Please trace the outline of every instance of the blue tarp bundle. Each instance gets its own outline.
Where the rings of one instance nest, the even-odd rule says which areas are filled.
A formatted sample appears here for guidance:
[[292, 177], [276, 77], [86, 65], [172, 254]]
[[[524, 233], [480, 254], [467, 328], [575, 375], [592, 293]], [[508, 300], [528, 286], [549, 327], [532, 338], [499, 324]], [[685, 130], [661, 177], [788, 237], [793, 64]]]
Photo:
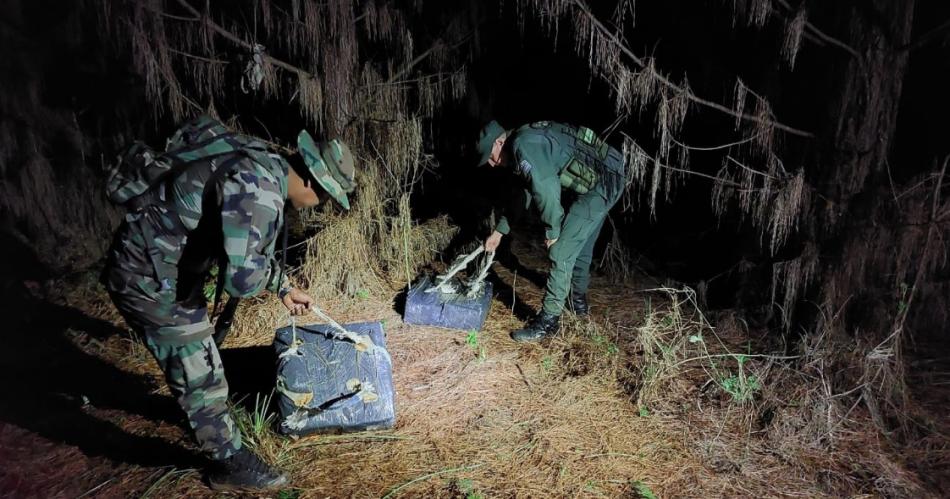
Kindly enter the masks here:
[[369, 338], [373, 347], [367, 350], [334, 332], [330, 326], [323, 324], [282, 328], [277, 330], [274, 345], [278, 357], [277, 380], [278, 404], [281, 416], [281, 431], [288, 434], [331, 433], [391, 428], [395, 421], [394, 393], [391, 358], [385, 348], [385, 339], [381, 322], [342, 325], [346, 330]]
[[447, 293], [440, 291], [426, 292], [433, 284], [431, 278], [427, 276], [418, 280], [407, 293], [404, 321], [409, 324], [424, 325], [463, 330], [480, 330], [486, 318], [490, 308], [492, 294], [492, 287], [490, 282], [484, 282], [482, 291], [473, 298], [469, 298], [462, 294]]

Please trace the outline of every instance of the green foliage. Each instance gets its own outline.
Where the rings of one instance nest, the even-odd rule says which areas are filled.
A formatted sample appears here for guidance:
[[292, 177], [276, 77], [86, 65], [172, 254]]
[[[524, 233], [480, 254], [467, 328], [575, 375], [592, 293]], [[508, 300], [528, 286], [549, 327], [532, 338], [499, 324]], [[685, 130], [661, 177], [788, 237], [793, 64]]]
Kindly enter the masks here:
[[466, 344], [474, 349], [478, 348], [478, 332], [475, 330], [471, 330], [467, 332], [466, 340]]
[[254, 411], [252, 415], [252, 426], [255, 436], [260, 437], [266, 429], [270, 428], [276, 416], [269, 409], [273, 393], [266, 395], [262, 398], [260, 393], [255, 395], [255, 404]]
[[486, 353], [484, 346], [479, 345], [478, 331], [474, 330], [470, 330], [467, 334], [466, 339], [466, 343], [476, 354], [479, 361], [483, 361], [487, 358]]
[[638, 480], [633, 483], [634, 490], [637, 495], [638, 499], [657, 499], [657, 497], [647, 484]]
[[355, 295], [359, 298], [364, 300], [369, 298], [370, 294], [368, 290], [366, 289], [360, 289], [356, 291]]
[[731, 395], [734, 400], [738, 402], [745, 402], [751, 400], [761, 388], [761, 384], [756, 376], [745, 377], [732, 375], [721, 380], [720, 385], [725, 392]]
[[484, 497], [475, 487], [473, 480], [465, 478], [466, 479], [459, 479], [455, 481], [455, 485], [458, 491], [465, 495], [465, 499], [484, 499]]
[[215, 294], [217, 289], [218, 271], [218, 266], [214, 265], [211, 269], [208, 277], [206, 278], [204, 287], [203, 288], [203, 294], [207, 301], [213, 301], [215, 298]]
[[549, 355], [542, 357], [541, 363], [542, 369], [545, 373], [550, 372], [553, 366], [553, 358]]
[[600, 334], [595, 334], [591, 337], [596, 345], [602, 347], [605, 351], [607, 355], [615, 355], [619, 353], [619, 347], [605, 336]]
[[647, 417], [651, 414], [650, 413], [647, 407], [641, 405], [638, 409], [638, 415], [641, 417]]
[[259, 393], [255, 395], [255, 403], [253, 408], [250, 413], [240, 404], [233, 405], [231, 410], [235, 423], [241, 431], [244, 441], [250, 448], [258, 448], [267, 438], [271, 437], [271, 429], [276, 417], [274, 413], [269, 411], [273, 393], [266, 395], [262, 397]]
[[279, 491], [277, 495], [277, 499], [297, 499], [301, 496], [301, 491], [297, 489], [289, 489], [287, 490], [283, 490]]
[[755, 375], [747, 376], [744, 369], [744, 364], [748, 361], [748, 357], [740, 354], [735, 357], [738, 364], [738, 373], [727, 376], [721, 379], [719, 383], [720, 387], [727, 393], [737, 402], [744, 402], [752, 400], [757, 392], [761, 389], [761, 384], [759, 380]]

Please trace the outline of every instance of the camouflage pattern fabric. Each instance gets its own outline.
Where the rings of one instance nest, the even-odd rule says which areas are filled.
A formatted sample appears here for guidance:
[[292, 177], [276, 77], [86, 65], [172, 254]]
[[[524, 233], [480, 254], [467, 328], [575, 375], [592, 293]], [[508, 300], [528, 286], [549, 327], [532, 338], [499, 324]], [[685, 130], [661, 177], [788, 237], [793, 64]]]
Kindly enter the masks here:
[[133, 210], [155, 201], [156, 196], [164, 201], [164, 195], [161, 191], [155, 192], [162, 184], [191, 167], [191, 163], [198, 160], [209, 160], [240, 153], [262, 164], [270, 162], [268, 150], [264, 144], [255, 138], [232, 132], [217, 120], [207, 116], [201, 116], [180, 127], [167, 142], [165, 153], [158, 153], [141, 142], [134, 143], [124, 154], [121, 160], [110, 170], [106, 190], [109, 199], [116, 204], [125, 205]]
[[[171, 291], [178, 300], [191, 295], [192, 290], [180, 289], [179, 281], [191, 283], [204, 274], [223, 252], [227, 266], [219, 270], [224, 273], [224, 289], [230, 296], [239, 297], [254, 296], [264, 289], [276, 292], [280, 287], [280, 264], [274, 253], [287, 193], [287, 174], [289, 166], [282, 157], [274, 155], [268, 164], [263, 165], [241, 155], [230, 155], [195, 164], [163, 188], [165, 199], [128, 214], [119, 229], [109, 254], [109, 267], [114, 273], [136, 277], [107, 280], [107, 289], [123, 294], [132, 293], [162, 302], [156, 294]], [[233, 171], [226, 175], [206, 194], [205, 186], [216, 170], [230, 161], [237, 163], [228, 167]], [[206, 214], [206, 208], [215, 212]]]
[[298, 134], [298, 150], [309, 170], [318, 184], [342, 206], [348, 210], [350, 206], [347, 194], [351, 193], [356, 189], [355, 176], [355, 161], [352, 154], [344, 143], [338, 140], [325, 141], [317, 144], [305, 129]]
[[233, 297], [253, 296], [264, 289], [276, 291], [287, 282], [279, 282], [280, 266], [274, 253], [287, 195], [288, 164], [281, 156], [268, 154], [253, 155], [234, 151], [191, 161], [188, 168], [161, 184], [148, 203], [127, 214], [116, 234], [109, 252], [103, 281], [117, 307], [130, 326], [145, 338], [148, 346], [164, 371], [167, 382], [187, 415], [202, 450], [220, 460], [240, 448], [240, 436], [227, 409], [227, 384], [217, 349], [212, 339], [213, 329], [208, 319], [207, 304], [202, 292], [205, 277], [214, 261], [222, 262], [224, 290]]

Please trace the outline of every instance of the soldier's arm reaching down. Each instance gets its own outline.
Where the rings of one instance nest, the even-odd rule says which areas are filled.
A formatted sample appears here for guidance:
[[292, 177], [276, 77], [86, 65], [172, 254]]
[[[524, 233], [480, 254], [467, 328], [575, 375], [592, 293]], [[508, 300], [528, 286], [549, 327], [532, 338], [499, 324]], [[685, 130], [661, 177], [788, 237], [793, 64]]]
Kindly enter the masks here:
[[545, 241], [554, 241], [558, 239], [564, 212], [561, 202], [561, 185], [557, 172], [546, 168], [536, 168], [544, 158], [537, 158], [530, 147], [520, 147], [515, 149], [515, 156], [519, 170], [530, 179], [530, 196], [540, 213], [541, 220], [545, 227]]
[[224, 289], [230, 296], [241, 297], [254, 296], [264, 289], [276, 292], [287, 285], [286, 277], [280, 283], [280, 264], [274, 254], [274, 250], [282, 219], [285, 196], [280, 180], [264, 169], [249, 161], [226, 179], [222, 185], [222, 225], [227, 263], [224, 280]]

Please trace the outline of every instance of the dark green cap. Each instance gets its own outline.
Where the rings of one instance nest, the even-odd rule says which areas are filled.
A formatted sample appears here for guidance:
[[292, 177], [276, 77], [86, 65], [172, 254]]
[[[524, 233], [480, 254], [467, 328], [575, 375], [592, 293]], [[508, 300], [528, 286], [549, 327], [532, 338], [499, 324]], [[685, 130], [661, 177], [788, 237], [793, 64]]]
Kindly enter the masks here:
[[347, 195], [355, 190], [355, 161], [352, 154], [344, 143], [336, 139], [317, 144], [305, 129], [298, 134], [298, 149], [312, 175], [322, 188], [344, 207], [347, 211], [350, 207]]
[[497, 121], [493, 120], [483, 127], [479, 135], [476, 145], [476, 149], [480, 158], [477, 166], [484, 165], [489, 160], [495, 140], [500, 136], [506, 132], [506, 131]]

